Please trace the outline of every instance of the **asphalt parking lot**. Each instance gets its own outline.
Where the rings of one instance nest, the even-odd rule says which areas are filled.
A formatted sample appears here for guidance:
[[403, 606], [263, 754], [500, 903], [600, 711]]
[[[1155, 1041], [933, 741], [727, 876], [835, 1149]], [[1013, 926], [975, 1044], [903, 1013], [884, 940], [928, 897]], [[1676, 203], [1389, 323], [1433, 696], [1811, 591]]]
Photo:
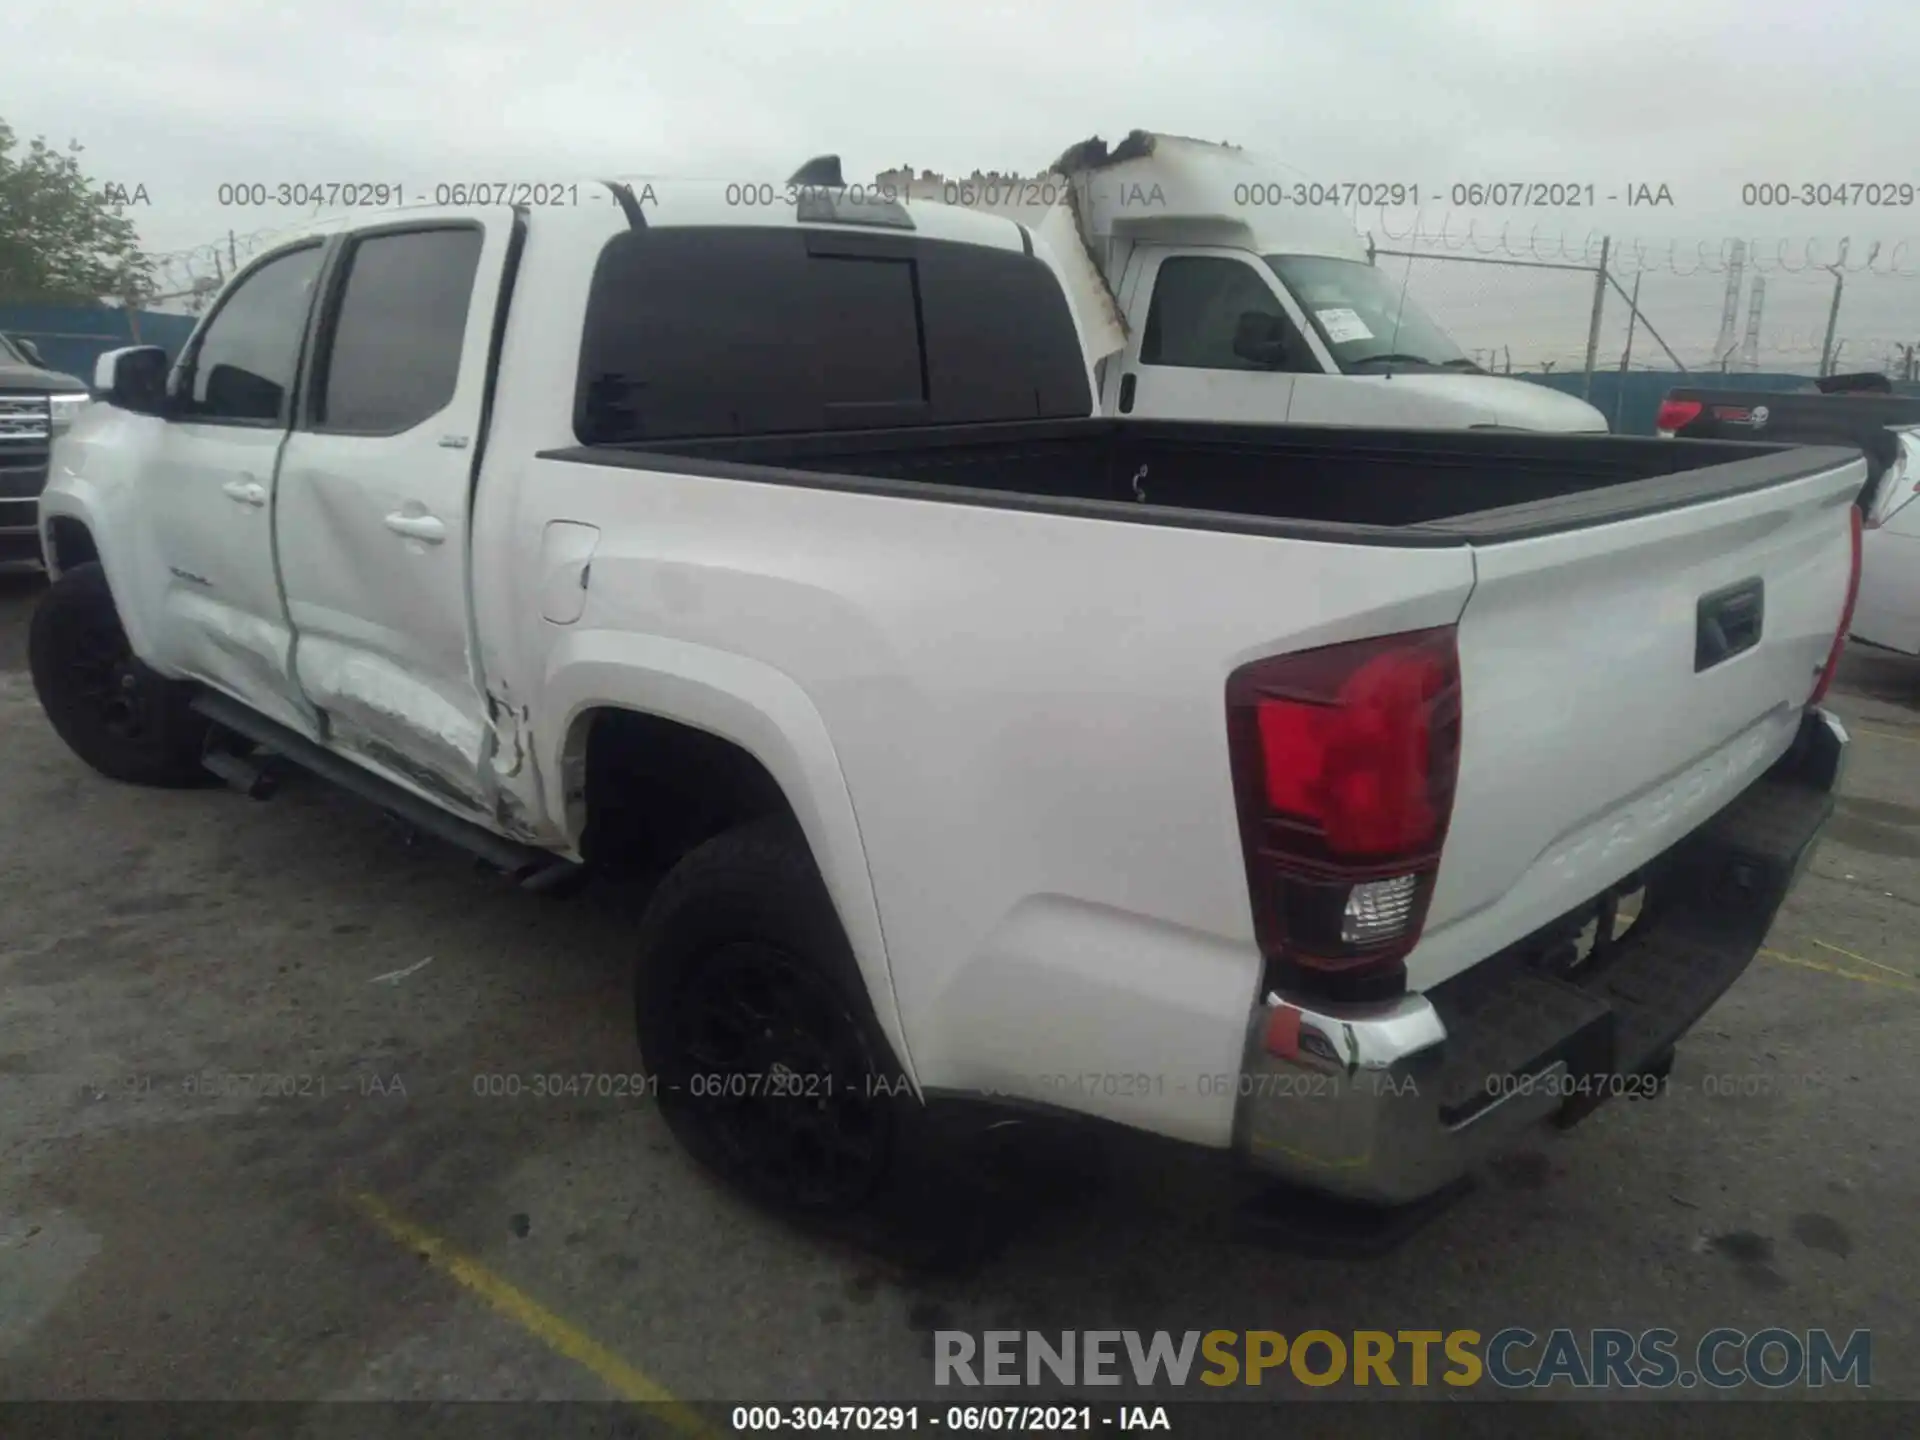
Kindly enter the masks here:
[[1479, 1191], [1395, 1252], [1365, 1261], [1303, 1254], [1203, 1224], [1187, 1199], [1123, 1173], [1049, 1186], [997, 1248], [951, 1274], [922, 1275], [868, 1250], [803, 1234], [742, 1205], [693, 1168], [645, 1101], [487, 1096], [475, 1076], [633, 1070], [627, 941], [640, 896], [589, 891], [568, 901], [520, 894], [428, 841], [409, 846], [381, 816], [314, 783], [291, 784], [275, 800], [135, 790], [100, 779], [63, 749], [41, 717], [25, 670], [24, 629], [39, 581], [0, 576], [0, 1399], [435, 1399], [932, 1400], [932, 1330], [1627, 1327], [1872, 1330], [1874, 1396], [1920, 1399], [1920, 1166], [1911, 1143], [1920, 1082], [1920, 663], [1856, 650], [1835, 699], [1856, 739], [1840, 813], [1758, 962], [1681, 1049], [1673, 1092], [1657, 1102], [1609, 1105], [1583, 1126], [1502, 1160]]

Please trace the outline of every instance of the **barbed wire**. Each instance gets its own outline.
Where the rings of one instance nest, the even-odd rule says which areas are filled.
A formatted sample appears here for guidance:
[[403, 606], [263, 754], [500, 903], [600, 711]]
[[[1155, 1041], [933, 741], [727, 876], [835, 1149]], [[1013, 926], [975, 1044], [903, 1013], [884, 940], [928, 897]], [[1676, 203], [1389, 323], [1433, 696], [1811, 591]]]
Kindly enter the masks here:
[[1480, 217], [1469, 217], [1464, 232], [1453, 227], [1450, 213], [1437, 229], [1423, 229], [1418, 218], [1404, 230], [1396, 230], [1383, 210], [1378, 230], [1369, 234], [1377, 247], [1403, 247], [1439, 258], [1449, 254], [1522, 263], [1565, 264], [1598, 268], [1604, 247], [1610, 272], [1629, 278], [1637, 273], [1725, 274], [1731, 266], [1735, 244], [1745, 245], [1744, 267], [1749, 274], [1840, 273], [1902, 279], [1920, 278], [1920, 239], [1864, 240], [1865, 259], [1859, 258], [1853, 238], [1757, 239], [1686, 240], [1608, 237], [1591, 229], [1576, 239], [1564, 230], [1556, 234], [1537, 224], [1521, 229], [1511, 219], [1490, 231]]
[[[1609, 269], [1617, 278], [1630, 279], [1636, 274], [1725, 275], [1731, 268], [1737, 237], [1714, 240], [1612, 238], [1591, 230], [1577, 237], [1564, 230], [1555, 234], [1537, 223], [1522, 229], [1509, 219], [1491, 230], [1480, 217], [1469, 217], [1464, 230], [1453, 228], [1451, 213], [1433, 230], [1417, 223], [1397, 231], [1383, 211], [1379, 230], [1370, 236], [1377, 248], [1402, 247], [1416, 251], [1416, 258], [1442, 259], [1461, 255], [1519, 263], [1564, 264], [1598, 268], [1604, 245]], [[1851, 237], [1836, 241], [1812, 236], [1802, 240], [1745, 240], [1744, 268], [1749, 275], [1870, 275], [1877, 278], [1920, 279], [1920, 239], [1872, 240], [1856, 249]], [[297, 227], [274, 227], [226, 236], [185, 248], [150, 254], [158, 291], [186, 294], [225, 280], [239, 263]]]
[[217, 239], [181, 249], [149, 253], [157, 298], [179, 299], [206, 294], [230, 277], [236, 268], [261, 249], [298, 228], [285, 226], [242, 233], [235, 232]]

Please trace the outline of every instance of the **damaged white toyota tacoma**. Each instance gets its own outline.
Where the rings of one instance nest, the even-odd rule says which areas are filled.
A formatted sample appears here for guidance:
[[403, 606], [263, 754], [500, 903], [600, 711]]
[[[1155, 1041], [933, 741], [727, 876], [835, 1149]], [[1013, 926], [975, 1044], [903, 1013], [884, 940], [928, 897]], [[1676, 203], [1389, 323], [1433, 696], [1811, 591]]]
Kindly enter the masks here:
[[1046, 249], [1014, 220], [824, 188], [770, 186], [772, 207], [730, 207], [719, 188], [603, 185], [579, 208], [414, 210], [321, 223], [238, 272], [175, 362], [140, 347], [101, 360], [95, 404], [58, 443], [39, 518], [52, 583], [31, 628], [31, 671], [48, 719], [80, 759], [120, 781], [187, 786], [215, 774], [258, 794], [276, 766], [305, 766], [540, 887], [596, 867], [667, 867], [634, 940], [639, 1048], [666, 1118], [698, 1158], [761, 1199], [820, 1214], [871, 1208], [927, 1153], [930, 1118], [987, 1098], [1010, 1115], [1092, 1118], [1237, 1155], [1266, 1182], [1387, 1208], [1444, 1191], [1519, 1132], [1657, 1082], [1677, 1040], [1747, 966], [1829, 812], [1847, 735], [1820, 703], [1837, 664], [1859, 566], [1862, 459], [1852, 450], [1614, 437], [1244, 425], [1098, 416], [1083, 346]]

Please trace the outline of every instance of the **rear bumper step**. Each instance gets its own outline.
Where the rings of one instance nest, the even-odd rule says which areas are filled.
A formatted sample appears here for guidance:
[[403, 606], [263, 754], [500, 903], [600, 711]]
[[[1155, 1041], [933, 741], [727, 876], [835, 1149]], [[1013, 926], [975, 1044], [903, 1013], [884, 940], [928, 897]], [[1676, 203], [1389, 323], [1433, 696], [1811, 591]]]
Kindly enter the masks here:
[[[1633, 926], [1611, 940], [1617, 891], [1425, 994], [1370, 1007], [1336, 1008], [1271, 993], [1254, 1010], [1247, 1040], [1235, 1146], [1256, 1169], [1321, 1190], [1383, 1205], [1408, 1203], [1452, 1184], [1493, 1151], [1541, 1121], [1570, 1126], [1611, 1097], [1655, 1094], [1674, 1044], [1751, 964], [1781, 903], [1811, 857], [1844, 767], [1848, 736], [1835, 716], [1812, 710], [1787, 756], [1725, 809], [1634, 879], [1645, 898]], [[1566, 936], [1595, 919], [1600, 941], [1575, 965]]]

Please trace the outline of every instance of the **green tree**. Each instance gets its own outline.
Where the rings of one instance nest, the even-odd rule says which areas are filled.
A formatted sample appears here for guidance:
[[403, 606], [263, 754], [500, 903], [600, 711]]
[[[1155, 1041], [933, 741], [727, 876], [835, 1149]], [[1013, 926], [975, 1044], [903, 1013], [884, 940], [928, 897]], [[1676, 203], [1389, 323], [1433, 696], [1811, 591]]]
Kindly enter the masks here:
[[87, 179], [78, 160], [83, 148], [74, 141], [63, 154], [36, 137], [22, 149], [13, 129], [0, 119], [0, 301], [93, 304], [111, 298], [138, 305], [153, 289], [152, 263], [141, 251], [133, 222], [124, 215], [124, 204]]

